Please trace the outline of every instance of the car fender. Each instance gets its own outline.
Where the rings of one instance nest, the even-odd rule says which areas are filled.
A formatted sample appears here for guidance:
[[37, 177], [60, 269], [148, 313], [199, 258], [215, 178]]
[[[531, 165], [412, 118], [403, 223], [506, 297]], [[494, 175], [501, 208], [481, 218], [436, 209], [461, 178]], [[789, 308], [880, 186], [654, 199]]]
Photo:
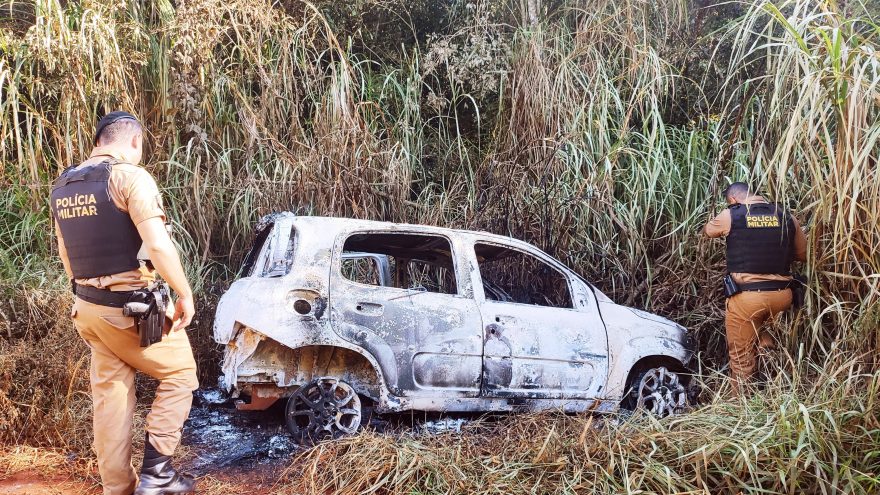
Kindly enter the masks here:
[[692, 351], [687, 348], [685, 344], [671, 337], [659, 336], [639, 336], [631, 339], [619, 348], [618, 352], [614, 353], [609, 373], [608, 387], [606, 397], [612, 399], [621, 399], [625, 391], [626, 381], [634, 365], [644, 358], [654, 356], [660, 356], [672, 359], [679, 363], [686, 369], [693, 355]]
[[[224, 357], [224, 367], [236, 367], [256, 351], [254, 337], [243, 339], [245, 328], [258, 335], [256, 339], [269, 338], [291, 349], [308, 346], [333, 346], [348, 349], [361, 355], [373, 366], [380, 384], [384, 401], [388, 390], [385, 372], [397, 372], [393, 356], [379, 356], [381, 361], [361, 346], [346, 341], [331, 330], [328, 316], [326, 312], [318, 319], [313, 315], [300, 315], [289, 309], [285, 299], [290, 291], [280, 283], [282, 279], [246, 278], [234, 282], [218, 304], [213, 330], [215, 342], [241, 350], [239, 355]], [[236, 378], [235, 369], [224, 369], [226, 385], [232, 387]], [[251, 341], [250, 345], [235, 345], [239, 340]]]

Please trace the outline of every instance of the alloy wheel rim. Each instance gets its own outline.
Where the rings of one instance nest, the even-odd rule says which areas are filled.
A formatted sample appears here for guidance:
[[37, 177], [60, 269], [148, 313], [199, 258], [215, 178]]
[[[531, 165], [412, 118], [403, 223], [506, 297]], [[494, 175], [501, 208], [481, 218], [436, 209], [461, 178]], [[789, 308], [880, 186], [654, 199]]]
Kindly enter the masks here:
[[317, 379], [298, 389], [289, 400], [286, 413], [288, 426], [294, 436], [301, 440], [318, 441], [329, 438], [336, 438], [357, 432], [361, 422], [361, 401], [354, 389], [348, 384], [335, 378], [327, 377]]
[[662, 367], [653, 368], [646, 372], [638, 385], [637, 407], [646, 411], [657, 417], [663, 417], [678, 414], [684, 411], [687, 401], [687, 392], [678, 374]]

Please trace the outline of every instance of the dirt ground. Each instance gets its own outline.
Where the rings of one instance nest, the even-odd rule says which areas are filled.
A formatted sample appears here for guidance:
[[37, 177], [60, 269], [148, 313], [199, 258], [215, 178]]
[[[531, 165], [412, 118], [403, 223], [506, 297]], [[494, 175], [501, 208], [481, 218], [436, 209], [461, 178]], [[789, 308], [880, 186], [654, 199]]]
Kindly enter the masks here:
[[[103, 492], [97, 483], [56, 476], [48, 476], [36, 471], [26, 471], [15, 475], [5, 480], [0, 481], [0, 495], [99, 495]], [[252, 471], [238, 470], [227, 473], [218, 473], [214, 475], [207, 475], [199, 479], [199, 493], [222, 493], [228, 495], [269, 495], [275, 493], [281, 470], [273, 469], [257, 469]]]
[[[290, 459], [279, 459], [278, 462], [251, 463], [245, 462], [240, 466], [204, 469], [197, 475], [199, 480], [199, 494], [210, 495], [269, 495], [277, 493], [282, 475], [290, 464]], [[94, 472], [85, 477], [82, 473], [58, 474], [58, 469], [47, 470], [29, 469], [15, 474], [5, 479], [0, 478], [0, 495], [99, 495], [103, 492], [96, 479], [98, 474]], [[181, 466], [185, 471], [192, 472], [193, 459], [181, 461]]]
[[[260, 412], [242, 412], [235, 409], [234, 404], [216, 389], [197, 390], [192, 412], [184, 428], [183, 441], [176, 464], [181, 470], [199, 478], [199, 495], [270, 495], [282, 492], [285, 475], [296, 475], [295, 456], [304, 449], [292, 441], [283, 423], [283, 403], [280, 402], [268, 410]], [[68, 453], [20, 447], [15, 455], [16, 466], [0, 469], [0, 495], [101, 495], [97, 471], [92, 460], [80, 459], [80, 464], [70, 464]], [[459, 429], [470, 419], [449, 417], [417, 417], [407, 415], [390, 419], [374, 418], [369, 424], [374, 430], [390, 432], [400, 429], [434, 434]]]
[[0, 495], [10, 495], [14, 494], [29, 495], [91, 495], [95, 494], [99, 495], [101, 491], [99, 486], [80, 481], [56, 477], [47, 479], [41, 473], [33, 471], [27, 471], [14, 475], [8, 479], [0, 481]]
[[[301, 449], [287, 435], [282, 412], [277, 407], [264, 412], [238, 412], [232, 403], [215, 389], [198, 390], [190, 417], [185, 426], [183, 444], [177, 464], [181, 470], [199, 478], [199, 493], [233, 495], [239, 494], [266, 495], [273, 493], [282, 472], [290, 466], [292, 457]], [[67, 463], [64, 453], [29, 448], [17, 457], [17, 467], [0, 470], [0, 495], [85, 495], [102, 494], [97, 480], [98, 474], [93, 466], [86, 468]]]

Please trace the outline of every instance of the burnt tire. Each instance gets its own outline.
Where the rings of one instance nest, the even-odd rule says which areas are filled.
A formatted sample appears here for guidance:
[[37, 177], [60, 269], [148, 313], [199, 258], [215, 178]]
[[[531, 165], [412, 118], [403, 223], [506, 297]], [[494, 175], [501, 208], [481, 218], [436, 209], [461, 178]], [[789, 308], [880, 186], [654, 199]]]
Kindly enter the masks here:
[[691, 376], [680, 370], [660, 365], [646, 368], [634, 374], [627, 386], [627, 392], [621, 404], [621, 408], [632, 411], [641, 411], [659, 418], [683, 413], [690, 407], [693, 394], [691, 387]]
[[361, 426], [363, 411], [361, 399], [351, 385], [334, 377], [320, 377], [302, 386], [289, 397], [285, 410], [285, 423], [295, 441], [301, 444], [313, 444], [323, 440], [339, 438], [346, 435], [354, 434]]

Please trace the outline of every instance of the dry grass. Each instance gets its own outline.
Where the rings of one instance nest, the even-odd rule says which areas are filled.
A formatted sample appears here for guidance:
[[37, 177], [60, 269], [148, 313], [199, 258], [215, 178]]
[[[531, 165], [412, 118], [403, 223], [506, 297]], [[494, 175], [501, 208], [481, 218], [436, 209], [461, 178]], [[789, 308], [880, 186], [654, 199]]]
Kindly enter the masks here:
[[[409, 434], [382, 435], [370, 432], [317, 446], [297, 456], [277, 479], [241, 474], [216, 473], [201, 479], [201, 493], [208, 495], [230, 493], [270, 493], [274, 494], [337, 493], [353, 494], [440, 493], [446, 494], [537, 493], [823, 493], [871, 494], [880, 490], [880, 419], [874, 403], [880, 395], [880, 374], [868, 375], [858, 373], [858, 360], [850, 359], [842, 366], [827, 366], [824, 384], [809, 386], [788, 377], [811, 372], [798, 367], [790, 356], [776, 356], [774, 378], [760, 393], [734, 398], [720, 377], [711, 377], [719, 393], [710, 395], [708, 403], [686, 415], [659, 421], [645, 416], [630, 417], [577, 415], [551, 413], [515, 415], [467, 423], [462, 432], [429, 436]], [[35, 472], [48, 479], [58, 475], [72, 475], [88, 483], [95, 480], [94, 466], [86, 457], [71, 466], [60, 451], [16, 447], [0, 452], [1, 478], [20, 472]]]
[[7, 299], [4, 310], [13, 314], [12, 323], [25, 334], [12, 339], [0, 339], [0, 441], [7, 445], [34, 443], [86, 452], [90, 441], [90, 420], [91, 400], [87, 393], [89, 368], [87, 347], [76, 335], [71, 324], [58, 324], [69, 321], [68, 297], [5, 287], [13, 295]]
[[36, 471], [49, 478], [59, 474], [66, 474], [70, 471], [67, 457], [62, 452], [26, 446], [16, 446], [0, 451], [0, 479], [4, 479], [19, 473], [31, 471]]
[[660, 421], [644, 416], [625, 418], [582, 415], [572, 416], [551, 413], [512, 416], [499, 421], [472, 423], [460, 434], [453, 433], [436, 436], [390, 436], [367, 434], [315, 447], [298, 458], [296, 474], [290, 477], [291, 493], [631, 493], [874, 493], [880, 489], [880, 420], [874, 404], [880, 390], [880, 374], [862, 375], [857, 372], [858, 366], [855, 360], [825, 376], [827, 385], [808, 387], [784, 379], [799, 370], [786, 369], [760, 393], [733, 399], [726, 390], [712, 396], [707, 404], [689, 414]]

